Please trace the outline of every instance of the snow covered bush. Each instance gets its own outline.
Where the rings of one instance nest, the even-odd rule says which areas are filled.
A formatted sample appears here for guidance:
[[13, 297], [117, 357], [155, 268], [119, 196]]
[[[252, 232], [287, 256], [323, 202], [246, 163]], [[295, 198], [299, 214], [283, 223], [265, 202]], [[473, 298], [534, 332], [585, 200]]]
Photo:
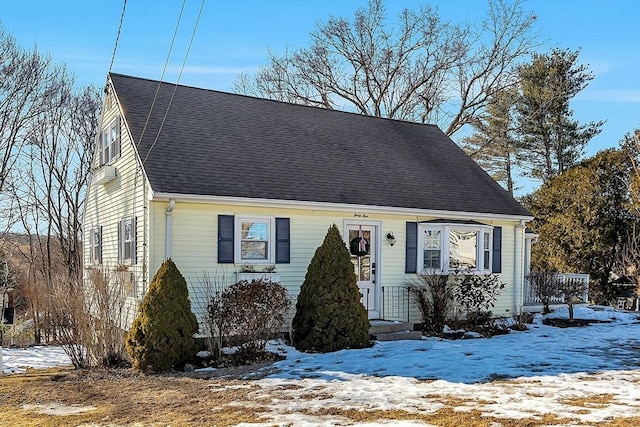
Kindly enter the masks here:
[[296, 311], [292, 324], [294, 345], [299, 351], [320, 352], [324, 353], [351, 348], [363, 348], [369, 346], [369, 323], [366, 309], [360, 301], [361, 297], [349, 251], [342, 239], [339, 231], [335, 224], [330, 227], [322, 244], [316, 251], [309, 266], [297, 300]]
[[174, 367], [180, 366], [193, 357], [196, 351], [194, 336], [198, 331], [198, 324], [195, 316], [192, 312], [186, 281], [172, 260], [168, 259], [161, 266], [150, 284], [149, 289], [139, 309], [139, 315], [134, 321], [126, 337], [126, 345], [127, 351], [132, 360], [134, 368], [146, 372], [168, 372]]

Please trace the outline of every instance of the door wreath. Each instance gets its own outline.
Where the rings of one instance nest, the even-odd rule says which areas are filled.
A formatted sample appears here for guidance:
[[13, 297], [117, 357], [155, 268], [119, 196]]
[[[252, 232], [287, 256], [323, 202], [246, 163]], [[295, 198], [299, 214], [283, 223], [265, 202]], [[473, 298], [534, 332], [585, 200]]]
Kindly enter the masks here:
[[[370, 249], [369, 242], [363, 237], [356, 237], [350, 240], [350, 254], [357, 256], [365, 256], [369, 254]], [[362, 243], [364, 240], [364, 246]]]

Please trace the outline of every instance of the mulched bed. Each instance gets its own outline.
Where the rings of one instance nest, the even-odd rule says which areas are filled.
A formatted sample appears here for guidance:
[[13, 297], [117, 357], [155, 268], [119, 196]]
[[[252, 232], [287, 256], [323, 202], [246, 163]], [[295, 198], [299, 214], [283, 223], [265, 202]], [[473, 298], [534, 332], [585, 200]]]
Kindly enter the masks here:
[[606, 321], [594, 319], [572, 319], [572, 320], [561, 318], [547, 318], [543, 320], [543, 324], [550, 326], [558, 327], [562, 328], [575, 327], [580, 327], [587, 326], [593, 323], [610, 323], [610, 321]]

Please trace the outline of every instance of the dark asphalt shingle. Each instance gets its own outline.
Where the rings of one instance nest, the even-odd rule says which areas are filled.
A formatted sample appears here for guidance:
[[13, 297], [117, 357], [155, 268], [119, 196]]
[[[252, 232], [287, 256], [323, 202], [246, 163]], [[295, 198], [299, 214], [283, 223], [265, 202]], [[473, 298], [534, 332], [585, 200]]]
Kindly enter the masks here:
[[[147, 157], [144, 167], [154, 192], [353, 204], [529, 216], [528, 212], [490, 177], [436, 126], [398, 121], [286, 103], [166, 83], [162, 84], [142, 140], [141, 135], [158, 86], [157, 81], [116, 74], [109, 74], [141, 158]], [[175, 94], [161, 132], [157, 134], [175, 88]]]

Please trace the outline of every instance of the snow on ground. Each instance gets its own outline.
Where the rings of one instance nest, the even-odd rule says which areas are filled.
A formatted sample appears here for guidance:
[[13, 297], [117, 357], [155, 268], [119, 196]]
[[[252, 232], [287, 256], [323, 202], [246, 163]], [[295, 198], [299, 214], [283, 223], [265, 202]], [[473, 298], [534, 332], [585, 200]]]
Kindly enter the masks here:
[[[347, 350], [324, 354], [304, 354], [281, 344], [274, 347], [286, 352], [286, 359], [275, 364], [277, 372], [259, 381], [263, 396], [272, 396], [271, 418], [265, 425], [281, 424], [304, 425], [333, 425], [344, 422], [338, 415], [320, 416], [308, 415], [308, 411], [329, 408], [371, 410], [403, 410], [414, 413], [431, 413], [446, 406], [443, 395], [461, 402], [455, 405], [458, 411], [480, 410], [486, 415], [514, 419], [551, 414], [572, 417], [586, 423], [596, 423], [616, 417], [640, 416], [640, 323], [636, 315], [602, 307], [576, 307], [574, 317], [610, 321], [584, 327], [560, 328], [542, 325], [542, 316], [537, 316], [527, 332], [516, 332], [488, 339], [446, 340], [431, 338], [415, 341], [377, 342], [371, 349]], [[30, 349], [4, 349], [4, 372], [16, 372], [26, 366], [43, 367], [68, 364], [69, 360], [59, 348], [35, 347]], [[565, 308], [556, 310], [550, 317], [567, 317]], [[587, 398], [595, 399], [586, 405], [578, 401]], [[366, 423], [367, 427], [387, 424]], [[598, 396], [606, 398], [604, 403], [597, 400]], [[404, 425], [419, 425], [407, 421]]]
[[0, 359], [3, 363], [2, 370], [5, 373], [16, 373], [25, 372], [28, 367], [40, 369], [53, 367], [71, 365], [71, 361], [64, 351], [61, 347], [41, 346], [34, 346], [26, 348], [1, 348], [2, 356]]

